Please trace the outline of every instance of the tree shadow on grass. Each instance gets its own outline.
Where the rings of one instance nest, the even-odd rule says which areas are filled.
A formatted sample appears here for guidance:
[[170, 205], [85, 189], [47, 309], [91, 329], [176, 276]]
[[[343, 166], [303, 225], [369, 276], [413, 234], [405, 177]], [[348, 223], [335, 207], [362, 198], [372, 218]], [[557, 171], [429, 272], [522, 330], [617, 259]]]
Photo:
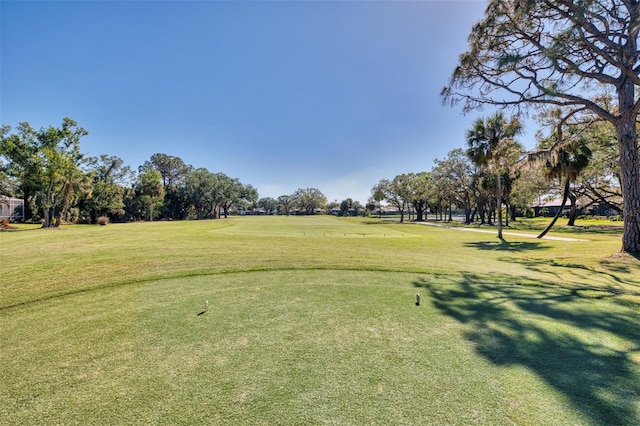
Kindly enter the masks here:
[[[539, 276], [548, 277], [550, 281], [562, 282], [572, 288], [588, 288], [594, 291], [604, 292], [614, 296], [625, 295], [640, 299], [640, 263], [635, 265], [635, 259], [628, 263], [618, 263], [614, 260], [606, 259], [601, 260], [598, 266], [592, 266], [581, 263], [570, 263], [563, 260], [549, 259], [545, 261], [508, 256], [497, 259], [504, 262], [519, 264]], [[630, 255], [629, 259], [634, 259]], [[630, 302], [625, 299], [625, 303]]]
[[464, 336], [481, 356], [499, 366], [516, 365], [525, 367], [566, 396], [576, 409], [592, 420], [594, 424], [640, 424], [640, 414], [637, 410], [640, 403], [640, 316], [637, 309], [612, 305], [606, 300], [594, 300], [591, 294], [582, 289], [564, 287], [549, 283], [514, 282], [513, 277], [490, 277], [468, 274], [448, 283], [431, 283], [423, 279], [415, 281], [414, 285], [427, 291], [434, 306], [443, 313], [469, 326]]
[[489, 242], [487, 241], [464, 243], [464, 247], [474, 248], [487, 251], [509, 251], [514, 252], [535, 250], [548, 249], [549, 246], [541, 242], [509, 242], [503, 239], [498, 240]]

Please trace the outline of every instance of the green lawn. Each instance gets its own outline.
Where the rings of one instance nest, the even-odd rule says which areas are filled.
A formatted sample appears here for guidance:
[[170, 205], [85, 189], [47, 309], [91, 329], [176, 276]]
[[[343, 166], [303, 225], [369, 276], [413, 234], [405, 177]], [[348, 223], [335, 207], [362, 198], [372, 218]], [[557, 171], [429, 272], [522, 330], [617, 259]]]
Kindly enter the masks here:
[[[0, 232], [2, 263], [0, 278], [0, 424], [478, 424], [640, 424], [640, 261], [618, 253], [621, 232], [590, 223], [575, 230], [560, 227], [551, 233], [587, 241], [569, 242], [507, 236], [504, 242], [492, 235], [369, 219], [321, 217], [250, 217], [211, 221], [69, 226], [59, 230], [27, 230]], [[545, 223], [523, 220], [512, 227], [533, 234]], [[415, 306], [415, 293], [421, 294], [422, 304]]]

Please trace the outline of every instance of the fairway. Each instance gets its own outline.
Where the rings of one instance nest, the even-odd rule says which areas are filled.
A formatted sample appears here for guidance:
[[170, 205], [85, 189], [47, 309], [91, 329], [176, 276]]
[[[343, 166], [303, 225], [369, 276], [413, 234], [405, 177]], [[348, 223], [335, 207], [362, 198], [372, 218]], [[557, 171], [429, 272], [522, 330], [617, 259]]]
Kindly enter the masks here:
[[[323, 218], [236, 218], [229, 220], [70, 227], [52, 232], [38, 230], [0, 233], [0, 242], [7, 250], [7, 272], [2, 276], [0, 322], [0, 423], [5, 424], [473, 424], [637, 424], [640, 420], [640, 268], [636, 260], [614, 256], [617, 235], [580, 232], [581, 242], [541, 241], [518, 236], [503, 243], [488, 235], [367, 219]], [[414, 304], [419, 292], [422, 304]]]
[[231, 235], [243, 235], [279, 237], [358, 238], [392, 238], [418, 236], [405, 229], [400, 230], [386, 226], [380, 220], [360, 221], [338, 221], [334, 216], [294, 216], [290, 217], [282, 216], [268, 217], [268, 226], [265, 226], [265, 220], [257, 218], [239, 223], [231, 224], [226, 227], [211, 231]]

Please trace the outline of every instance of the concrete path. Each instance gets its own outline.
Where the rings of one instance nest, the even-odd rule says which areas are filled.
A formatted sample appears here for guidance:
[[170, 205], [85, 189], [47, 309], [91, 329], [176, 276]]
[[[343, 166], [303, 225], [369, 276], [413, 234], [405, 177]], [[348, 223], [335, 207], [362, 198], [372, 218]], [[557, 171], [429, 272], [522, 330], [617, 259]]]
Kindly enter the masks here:
[[[491, 230], [477, 229], [462, 227], [453, 227], [435, 223], [427, 222], [411, 222], [411, 223], [427, 225], [432, 226], [445, 228], [453, 230], [466, 231], [473, 232], [494, 234], [497, 235], [497, 230]], [[589, 240], [564, 237], [552, 236], [546, 235], [541, 239], [561, 241], [576, 242], [584, 242]], [[503, 235], [517, 236], [522, 237], [532, 238], [536, 238], [538, 234], [532, 234], [516, 232], [506, 231], [503, 230]]]

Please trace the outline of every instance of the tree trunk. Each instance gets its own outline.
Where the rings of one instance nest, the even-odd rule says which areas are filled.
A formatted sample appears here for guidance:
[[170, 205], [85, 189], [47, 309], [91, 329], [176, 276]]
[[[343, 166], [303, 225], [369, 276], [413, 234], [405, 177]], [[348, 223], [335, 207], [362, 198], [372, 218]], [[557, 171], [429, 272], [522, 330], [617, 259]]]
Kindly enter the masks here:
[[466, 199], [464, 208], [465, 216], [465, 224], [470, 224], [471, 222], [471, 215], [472, 209], [469, 200], [467, 200]]
[[638, 154], [638, 145], [636, 125], [636, 115], [633, 111], [634, 101], [634, 85], [628, 78], [619, 92], [619, 106], [622, 116], [616, 127], [619, 149], [619, 160], [623, 201], [623, 210], [624, 232], [622, 240], [622, 251], [630, 253], [636, 256], [640, 254], [640, 164]]
[[510, 206], [508, 200], [509, 199], [507, 199], [504, 204], [505, 204], [505, 226], [509, 227], [509, 216]]
[[556, 222], [565, 206], [568, 197], [570, 182], [569, 176], [567, 175], [565, 182], [563, 194], [563, 199], [561, 205], [559, 209], [556, 213], [550, 224], [536, 237], [540, 239], [544, 237], [553, 226]]
[[63, 197], [59, 211], [56, 219], [54, 225], [56, 228], [60, 226], [64, 220], [69, 207], [70, 202], [70, 198], [72, 191], [72, 186], [66, 183]]
[[501, 177], [499, 172], [497, 175], [497, 205], [498, 227], [498, 233], [497, 238], [501, 239], [503, 238], [502, 231], [503, 224], [502, 223], [502, 210]]
[[23, 192], [23, 201], [24, 215], [23, 220], [26, 221], [31, 220], [33, 216], [33, 214], [30, 203], [31, 197], [31, 191], [28, 187], [24, 187], [22, 188]]
[[569, 199], [571, 204], [569, 218], [567, 225], [568, 226], [575, 226], [575, 221], [577, 217], [577, 197], [569, 191], [568, 197]]
[[487, 225], [492, 226], [494, 225], [493, 219], [494, 221], [495, 206], [494, 206], [492, 201], [490, 201], [489, 204], [489, 206], [486, 213], [487, 215]]
[[42, 208], [43, 214], [43, 228], [49, 228], [53, 227], [53, 222], [55, 215], [55, 208], [53, 207], [44, 207]]

